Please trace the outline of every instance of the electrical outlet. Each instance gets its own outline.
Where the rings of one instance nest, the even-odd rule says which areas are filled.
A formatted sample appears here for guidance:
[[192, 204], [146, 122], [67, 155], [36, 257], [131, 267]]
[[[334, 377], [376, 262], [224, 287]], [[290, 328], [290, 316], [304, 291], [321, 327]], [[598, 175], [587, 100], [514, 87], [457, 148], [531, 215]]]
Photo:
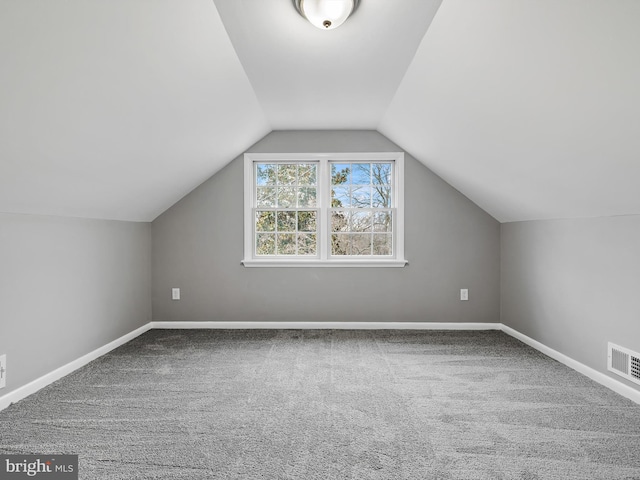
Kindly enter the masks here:
[[460, 300], [463, 301], [468, 301], [469, 299], [469, 293], [468, 289], [461, 289], [460, 292]]
[[6, 354], [0, 356], [0, 388], [4, 388], [6, 385]]
[[180, 300], [180, 288], [172, 288], [172, 300]]

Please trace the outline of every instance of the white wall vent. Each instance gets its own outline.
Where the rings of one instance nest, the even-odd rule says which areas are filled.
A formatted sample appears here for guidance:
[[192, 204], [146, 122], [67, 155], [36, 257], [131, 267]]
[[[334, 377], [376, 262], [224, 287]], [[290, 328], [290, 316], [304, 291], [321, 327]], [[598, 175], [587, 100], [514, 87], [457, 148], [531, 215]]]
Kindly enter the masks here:
[[608, 370], [613, 372], [635, 383], [640, 384], [640, 354], [632, 351], [623, 347], [618, 346], [612, 343], [608, 343]]

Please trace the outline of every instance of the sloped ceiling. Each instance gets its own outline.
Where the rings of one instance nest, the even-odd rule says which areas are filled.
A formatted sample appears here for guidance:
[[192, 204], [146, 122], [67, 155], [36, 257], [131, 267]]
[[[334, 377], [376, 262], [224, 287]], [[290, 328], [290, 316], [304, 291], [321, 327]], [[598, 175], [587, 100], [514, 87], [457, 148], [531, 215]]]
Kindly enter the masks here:
[[445, 0], [436, 16], [379, 127], [379, 131], [411, 153], [501, 222], [538, 219], [640, 214], [640, 2], [636, 0]]
[[272, 129], [378, 129], [501, 221], [628, 214], [640, 214], [640, 41], [640, 3], [636, 0], [443, 0], [362, 0], [359, 9], [340, 29], [319, 31], [300, 17], [288, 0], [111, 0], [104, 3], [81, 0], [0, 0], [0, 211], [141, 221], [150, 221]]
[[270, 130], [268, 123], [224, 29], [212, 0], [0, 0], [0, 211], [141, 221], [150, 221]]

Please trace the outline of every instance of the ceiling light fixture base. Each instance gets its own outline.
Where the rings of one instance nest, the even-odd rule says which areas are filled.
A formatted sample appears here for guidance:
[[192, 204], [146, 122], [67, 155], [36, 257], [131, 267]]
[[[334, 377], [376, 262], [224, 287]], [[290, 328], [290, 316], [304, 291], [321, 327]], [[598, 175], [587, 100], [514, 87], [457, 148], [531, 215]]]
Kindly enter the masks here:
[[325, 30], [335, 29], [347, 20], [355, 11], [360, 3], [359, 0], [293, 0], [294, 5], [298, 12], [313, 25], [320, 29]]

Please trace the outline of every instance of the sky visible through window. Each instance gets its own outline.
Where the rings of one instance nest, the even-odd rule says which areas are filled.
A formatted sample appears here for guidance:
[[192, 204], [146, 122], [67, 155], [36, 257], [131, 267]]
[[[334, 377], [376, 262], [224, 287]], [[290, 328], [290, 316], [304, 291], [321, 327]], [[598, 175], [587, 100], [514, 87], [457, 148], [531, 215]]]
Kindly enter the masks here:
[[331, 254], [337, 256], [349, 255], [354, 256], [387, 256], [392, 254], [393, 228], [392, 193], [391, 181], [392, 164], [384, 162], [375, 163], [354, 162], [350, 163], [331, 163]]
[[330, 205], [318, 205], [318, 167], [317, 163], [292, 162], [288, 163], [255, 163], [255, 251], [257, 256], [318, 256], [319, 216], [323, 206], [329, 212], [330, 234], [326, 234], [332, 256], [389, 256], [393, 254], [392, 162], [330, 162]]

